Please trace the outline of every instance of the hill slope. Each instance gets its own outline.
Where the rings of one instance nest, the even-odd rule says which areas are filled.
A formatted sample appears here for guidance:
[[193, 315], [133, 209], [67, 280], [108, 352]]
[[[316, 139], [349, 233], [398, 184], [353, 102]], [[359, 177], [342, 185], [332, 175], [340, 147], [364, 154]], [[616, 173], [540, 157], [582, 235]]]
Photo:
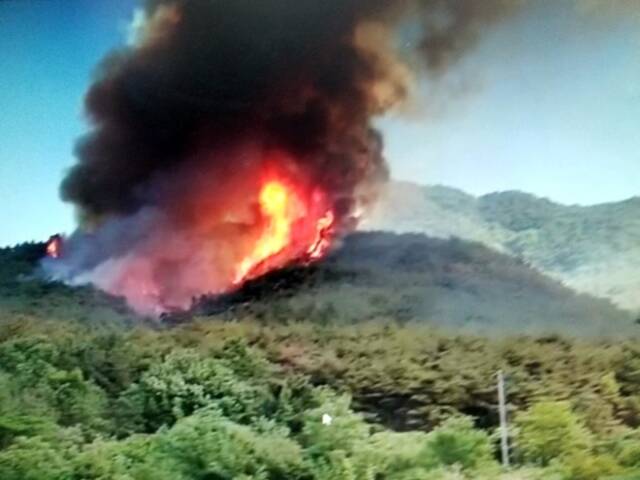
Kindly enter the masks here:
[[365, 229], [400, 232], [419, 232], [438, 237], [447, 238], [451, 236], [480, 242], [497, 250], [520, 258], [577, 290], [610, 299], [623, 308], [640, 310], [640, 203], [640, 198], [588, 207], [562, 205], [524, 193], [515, 191], [497, 193], [476, 197], [455, 189], [439, 186], [421, 186], [404, 182], [395, 182], [390, 185], [386, 197], [365, 224]]
[[132, 313], [122, 299], [115, 298], [89, 287], [70, 287], [60, 283], [43, 281], [36, 274], [38, 262], [45, 254], [45, 243], [26, 243], [13, 247], [0, 249], [0, 321], [32, 317], [44, 320], [90, 322], [95, 324], [120, 326], [138, 324], [142, 321]]
[[437, 239], [418, 234], [398, 234], [378, 232], [363, 232], [348, 236], [342, 247], [325, 261], [310, 268], [295, 268], [275, 273], [249, 283], [242, 290], [226, 297], [206, 300], [198, 307], [201, 313], [217, 313], [239, 305], [252, 311], [260, 318], [271, 319], [275, 318], [305, 320], [315, 318], [322, 322], [352, 323], [367, 320], [386, 320], [423, 323], [461, 330], [493, 334], [497, 333], [536, 334], [553, 332], [574, 335], [627, 335], [637, 333], [638, 329], [629, 313], [616, 309], [607, 301], [576, 293], [512, 257], [494, 251], [478, 243], [452, 239]]
[[[573, 335], [602, 335], [611, 336], [636, 334], [639, 328], [629, 313], [615, 308], [607, 301], [578, 294], [526, 265], [518, 259], [499, 253], [480, 244], [461, 240], [429, 238], [421, 234], [398, 234], [379, 232], [355, 233], [345, 239], [343, 245], [324, 261], [309, 267], [294, 267], [276, 272], [248, 283], [239, 291], [223, 297], [205, 298], [199, 302], [193, 312], [165, 315], [165, 322], [182, 321], [193, 313], [217, 314], [223, 312], [235, 318], [238, 308], [245, 309], [268, 322], [307, 320], [317, 323], [349, 324], [370, 320], [425, 323], [455, 330], [493, 334], [498, 333], [535, 334], [552, 332]], [[49, 319], [74, 319], [84, 323], [131, 325], [139, 322], [121, 301], [88, 287], [74, 288], [41, 280], [32, 274], [42, 253], [43, 245], [32, 244], [0, 250], [0, 314], [8, 317], [23, 314]]]

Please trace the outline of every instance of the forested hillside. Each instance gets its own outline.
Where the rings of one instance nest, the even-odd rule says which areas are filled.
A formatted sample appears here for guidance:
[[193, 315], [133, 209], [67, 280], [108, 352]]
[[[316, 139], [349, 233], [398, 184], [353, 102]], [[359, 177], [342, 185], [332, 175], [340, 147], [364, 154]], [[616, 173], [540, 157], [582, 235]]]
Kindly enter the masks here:
[[[320, 321], [346, 325], [368, 321], [411, 323], [441, 327], [454, 332], [469, 332], [487, 335], [560, 333], [571, 336], [592, 336], [623, 337], [640, 333], [640, 327], [631, 313], [616, 309], [607, 301], [576, 293], [514, 258], [496, 252], [478, 243], [453, 239], [445, 240], [426, 237], [420, 234], [373, 233], [357, 233], [346, 238], [338, 249], [324, 261], [307, 267], [291, 267], [251, 281], [238, 291], [222, 297], [203, 298], [196, 302], [194, 312], [168, 312], [163, 318], [166, 323], [179, 323], [197, 313], [208, 315], [228, 311], [230, 316], [246, 313], [273, 321], [305, 320], [311, 316]], [[52, 319], [73, 319], [99, 324], [134, 324], [140, 322], [128, 309], [123, 299], [115, 298], [89, 287], [70, 287], [60, 283], [44, 281], [38, 269], [38, 260], [44, 253], [43, 244], [26, 244], [13, 248], [0, 250], [0, 309], [7, 312], [30, 313]], [[157, 319], [144, 319], [145, 322], [157, 323]]]
[[640, 198], [633, 198], [626, 201], [585, 207], [562, 205], [518, 191], [502, 192], [476, 197], [455, 189], [441, 186], [423, 186], [402, 182], [390, 184], [386, 198], [368, 220], [365, 228], [388, 230], [398, 232], [418, 232], [445, 238], [452, 236], [481, 242], [489, 247], [522, 259], [579, 291], [611, 299], [622, 307], [636, 311], [640, 310], [640, 244]]
[[[416, 235], [362, 234], [349, 239], [327, 262], [307, 269], [290, 269], [256, 281], [227, 298], [203, 298], [191, 314], [167, 314], [161, 321], [135, 317], [122, 302], [86, 287], [76, 288], [44, 282], [35, 273], [44, 245], [30, 244], [0, 251], [0, 479], [5, 480], [286, 480], [459, 480], [464, 479], [493, 480], [630, 480], [640, 478], [640, 351], [634, 340], [564, 337], [554, 334], [531, 336], [501, 334], [473, 335], [456, 323], [419, 322], [391, 300], [410, 285], [436, 285], [446, 279], [437, 294], [487, 285], [487, 291], [513, 288], [551, 302], [585, 302], [581, 309], [601, 304], [586, 297], [577, 297], [548, 279], [476, 244], [432, 240]], [[511, 469], [501, 468], [498, 456], [496, 371], [504, 370], [507, 388]], [[375, 293], [379, 309], [364, 308], [359, 322], [346, 301], [312, 304], [340, 287], [356, 309], [363, 298]]]
[[[448, 336], [427, 328], [373, 324], [354, 326], [317, 325], [313, 320], [276, 325], [239, 318], [230, 322], [210, 318], [171, 329], [89, 327], [75, 322], [3, 315], [0, 335], [0, 476], [3, 480], [130, 479], [387, 479], [391, 480], [428, 479], [636, 479], [640, 473], [640, 395], [638, 373], [640, 351], [633, 342], [587, 342], [550, 337], [491, 340], [467, 336]], [[504, 473], [497, 462], [495, 373], [500, 367], [506, 372], [513, 470]]]
[[349, 236], [338, 250], [325, 261], [307, 269], [294, 268], [272, 274], [250, 283], [241, 291], [226, 298], [205, 302], [200, 310], [204, 313], [222, 310], [229, 301], [237, 311], [247, 311], [265, 318], [294, 319], [304, 320], [311, 314], [339, 324], [350, 324], [371, 320], [434, 325], [457, 332], [465, 331], [492, 335], [561, 333], [572, 336], [594, 335], [615, 337], [640, 334], [640, 328], [630, 313], [616, 309], [608, 301], [578, 294], [510, 256], [498, 253], [478, 243], [452, 239], [447, 240], [430, 238], [420, 234], [396, 234], [380, 232], [366, 232]]
[[47, 282], [39, 275], [39, 261], [45, 254], [46, 245], [42, 243], [26, 243], [10, 248], [0, 248], [0, 312], [6, 315], [32, 315], [49, 320], [75, 320], [97, 324], [128, 324], [139, 323], [141, 319], [135, 318], [123, 300], [115, 298], [89, 287], [70, 287], [58, 282]]

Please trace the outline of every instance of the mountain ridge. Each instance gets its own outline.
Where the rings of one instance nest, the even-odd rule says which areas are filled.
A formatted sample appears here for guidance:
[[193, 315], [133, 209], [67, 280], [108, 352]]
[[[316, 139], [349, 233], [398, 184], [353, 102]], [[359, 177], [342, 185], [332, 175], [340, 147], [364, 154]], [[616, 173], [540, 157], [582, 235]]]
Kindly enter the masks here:
[[529, 335], [562, 334], [576, 337], [585, 336], [607, 337], [636, 336], [638, 328], [629, 312], [616, 308], [607, 300], [576, 292], [514, 257], [497, 252], [479, 243], [458, 239], [439, 239], [416, 233], [376, 232], [355, 232], [345, 238], [342, 245], [321, 262], [307, 267], [292, 266], [249, 282], [229, 296], [205, 298], [195, 309], [196, 314], [212, 315], [229, 312], [229, 319], [246, 314], [264, 320], [275, 317], [298, 321], [311, 317], [339, 324], [393, 322], [431, 325], [453, 332], [471, 332], [484, 335]]
[[574, 289], [613, 301], [617, 306], [633, 311], [640, 310], [640, 242], [640, 197], [589, 206], [561, 204], [529, 193], [514, 190], [475, 196], [455, 188], [441, 185], [425, 186], [409, 182], [391, 182], [382, 199], [363, 224], [363, 230], [382, 230], [404, 233], [417, 232], [441, 238], [456, 237], [481, 243], [493, 249], [519, 258]]
[[45, 244], [26, 244], [8, 249], [0, 249], [0, 316], [35, 315], [40, 318], [74, 320], [97, 325], [135, 325], [141, 323], [159, 326], [188, 322], [196, 315], [232, 320], [246, 316], [268, 323], [312, 321], [319, 324], [349, 325], [372, 322], [376, 324], [422, 324], [437, 327], [457, 334], [467, 332], [493, 336], [506, 334], [525, 335], [561, 334], [576, 337], [626, 337], [638, 335], [638, 326], [630, 313], [613, 306], [610, 301], [575, 292], [518, 259], [495, 251], [479, 243], [458, 239], [441, 239], [419, 234], [399, 234], [388, 232], [355, 232], [342, 240], [341, 244], [322, 261], [309, 265], [292, 265], [253, 280], [227, 295], [206, 295], [196, 300], [191, 310], [170, 312], [158, 319], [147, 319], [136, 315], [128, 309], [123, 298], [112, 297], [89, 286], [73, 288], [38, 276], [38, 262], [45, 254]]

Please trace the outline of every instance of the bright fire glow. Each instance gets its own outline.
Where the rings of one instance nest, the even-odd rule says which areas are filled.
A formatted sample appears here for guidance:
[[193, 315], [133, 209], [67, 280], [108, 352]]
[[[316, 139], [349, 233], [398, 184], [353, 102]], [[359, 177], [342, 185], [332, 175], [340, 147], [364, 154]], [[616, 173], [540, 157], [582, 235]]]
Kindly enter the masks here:
[[331, 242], [329, 235], [330, 230], [333, 226], [334, 218], [332, 211], [328, 210], [324, 216], [319, 219], [316, 225], [316, 234], [314, 242], [308, 248], [307, 253], [311, 259], [319, 259], [324, 255], [330, 246]]
[[[257, 179], [249, 175], [228, 182], [220, 187], [222, 191], [210, 197], [209, 184], [204, 175], [201, 188], [196, 182], [193, 190], [187, 194], [179, 212], [180, 223], [164, 216], [155, 217], [153, 212], [143, 212], [141, 219], [149, 223], [151, 234], [142, 238], [135, 248], [120, 255], [113, 255], [86, 272], [69, 278], [75, 284], [91, 283], [114, 295], [126, 297], [128, 304], [140, 313], [157, 316], [169, 311], [187, 309], [202, 295], [219, 295], [235, 290], [245, 282], [292, 264], [305, 265], [323, 258], [329, 250], [339, 229], [337, 216], [332, 207], [332, 199], [321, 189], [293, 169], [288, 169], [286, 160], [276, 155], [269, 158]], [[69, 275], [78, 260], [83, 261], [83, 255], [77, 256], [73, 246], [81, 242], [90, 246], [93, 239], [104, 234], [100, 230], [76, 237], [75, 242], [66, 243], [59, 235], [51, 237], [46, 246], [47, 257], [58, 260], [46, 262], [48, 268], [57, 269], [63, 275]], [[118, 223], [106, 223], [104, 227], [107, 239], [121, 227]]]
[[56, 236], [51, 237], [49, 241], [47, 242], [46, 247], [46, 255], [51, 258], [59, 258], [61, 251], [61, 245], [62, 241], [59, 235], [54, 235]]
[[254, 267], [266, 259], [282, 250], [287, 244], [289, 240], [292, 220], [291, 215], [291, 204], [295, 199], [291, 199], [292, 195], [284, 184], [278, 181], [270, 181], [262, 187], [259, 197], [259, 201], [261, 213], [268, 221], [265, 229], [252, 252], [241, 261], [235, 279], [235, 283], [241, 282]]
[[[243, 258], [238, 267], [234, 282], [236, 284], [260, 274], [271, 266], [264, 264], [291, 246], [294, 252], [299, 246], [293, 245], [296, 234], [302, 235], [305, 243], [297, 256], [305, 256], [307, 260], [315, 260], [322, 257], [330, 245], [329, 233], [333, 225], [334, 219], [333, 213], [329, 210], [316, 221], [309, 211], [309, 206], [304, 203], [298, 193], [291, 187], [279, 180], [270, 180], [261, 187], [259, 198], [260, 211], [266, 222], [264, 229], [250, 254]], [[315, 224], [309, 228], [309, 222], [315, 222]]]

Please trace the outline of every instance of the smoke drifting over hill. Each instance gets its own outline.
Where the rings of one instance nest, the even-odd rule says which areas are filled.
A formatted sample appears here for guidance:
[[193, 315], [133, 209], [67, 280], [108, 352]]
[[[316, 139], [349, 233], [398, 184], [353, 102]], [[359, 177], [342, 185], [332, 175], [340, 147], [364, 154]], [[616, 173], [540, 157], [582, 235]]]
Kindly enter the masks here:
[[394, 48], [394, 32], [414, 13], [425, 28], [417, 46], [428, 70], [441, 71], [473, 42], [485, 26], [511, 11], [516, 2], [494, 1], [427, 1], [423, 2], [358, 0], [304, 1], [274, 0], [263, 2], [166, 1], [147, 1], [144, 22], [138, 29], [138, 41], [131, 49], [113, 52], [102, 64], [85, 100], [94, 130], [77, 145], [79, 161], [62, 184], [63, 198], [75, 203], [88, 218], [97, 222], [105, 215], [128, 214], [147, 204], [163, 204], [167, 198], [185, 193], [162, 187], [164, 177], [194, 170], [211, 174], [210, 190], [215, 190], [245, 164], [247, 159], [233, 150], [244, 144], [289, 152], [297, 167], [307, 171], [313, 182], [352, 201], [355, 187], [362, 182], [379, 180], [387, 176], [378, 137], [369, 126], [370, 118], [406, 99], [412, 83], [408, 65]]
[[[272, 0], [265, 2], [237, 1], [147, 1], [134, 44], [104, 58], [85, 100], [92, 129], [77, 145], [78, 162], [62, 182], [62, 198], [76, 205], [82, 226], [66, 244], [63, 256], [45, 266], [54, 277], [77, 283], [91, 282], [110, 292], [125, 295], [136, 309], [149, 312], [188, 306], [194, 296], [209, 292], [222, 292], [250, 278], [291, 262], [305, 262], [320, 258], [330, 245], [357, 225], [361, 212], [375, 200], [380, 185], [388, 178], [388, 168], [382, 154], [382, 137], [371, 125], [372, 118], [409, 100], [416, 72], [443, 73], [489, 25], [513, 11], [518, 2], [499, 0], [484, 1]], [[399, 39], [410, 30], [419, 32], [408, 47]]]
[[[138, 18], [133, 43], [108, 55], [101, 63], [85, 100], [91, 131], [76, 145], [78, 161], [61, 184], [62, 198], [76, 205], [81, 225], [56, 260], [45, 265], [52, 277], [74, 283], [92, 283], [109, 292], [125, 296], [140, 311], [156, 313], [172, 308], [187, 308], [196, 295], [227, 292], [249, 279], [291, 263], [304, 264], [320, 259], [341, 237], [355, 228], [363, 212], [372, 204], [389, 175], [381, 134], [372, 127], [373, 119], [409, 101], [421, 75], [441, 76], [466, 53], [491, 26], [534, 4], [520, 0], [274, 0], [266, 1], [148, 0]], [[604, 4], [593, 2], [586, 11], [598, 11]]]

